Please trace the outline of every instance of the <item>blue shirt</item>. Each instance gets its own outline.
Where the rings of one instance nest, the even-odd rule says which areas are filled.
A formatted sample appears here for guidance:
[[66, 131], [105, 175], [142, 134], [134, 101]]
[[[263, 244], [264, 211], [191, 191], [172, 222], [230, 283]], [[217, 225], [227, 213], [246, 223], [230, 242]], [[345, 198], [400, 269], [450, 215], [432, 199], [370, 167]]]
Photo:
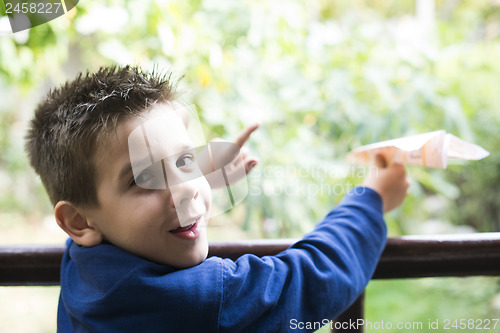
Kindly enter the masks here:
[[102, 244], [92, 247], [82, 247], [69, 239], [61, 268], [61, 291], [58, 314], [58, 332], [285, 332], [297, 327], [296, 323], [319, 322], [336, 317], [348, 307], [362, 292], [372, 276], [386, 240], [386, 228], [383, 218], [382, 202], [380, 196], [371, 189], [358, 187], [347, 194], [339, 205], [332, 210], [312, 231], [288, 249], [274, 256], [259, 257], [247, 254], [234, 261], [217, 257], [210, 257], [200, 264], [189, 269], [180, 269], [155, 263], [132, 254], [110, 244]]

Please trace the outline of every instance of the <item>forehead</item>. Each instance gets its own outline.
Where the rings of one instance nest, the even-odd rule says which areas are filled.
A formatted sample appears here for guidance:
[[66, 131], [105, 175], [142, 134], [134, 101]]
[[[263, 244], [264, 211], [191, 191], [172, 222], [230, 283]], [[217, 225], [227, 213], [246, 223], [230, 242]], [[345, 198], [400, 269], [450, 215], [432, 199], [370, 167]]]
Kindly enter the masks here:
[[128, 146], [130, 157], [130, 161], [133, 168], [141, 168], [153, 164], [178, 153], [193, 146], [183, 119], [177, 114], [173, 112], [161, 112], [145, 120], [136, 127], [132, 129], [128, 137]]

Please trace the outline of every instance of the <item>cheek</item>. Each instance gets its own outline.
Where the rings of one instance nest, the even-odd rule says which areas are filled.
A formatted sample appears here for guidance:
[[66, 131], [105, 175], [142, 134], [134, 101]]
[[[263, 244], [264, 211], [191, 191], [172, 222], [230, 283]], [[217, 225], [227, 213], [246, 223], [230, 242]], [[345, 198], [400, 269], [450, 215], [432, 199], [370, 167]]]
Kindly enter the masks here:
[[201, 177], [199, 181], [198, 188], [198, 190], [203, 199], [203, 200], [208, 211], [210, 209], [212, 201], [212, 190], [208, 182], [205, 177]]
[[135, 237], [140, 233], [144, 232], [151, 227], [153, 228], [158, 225], [159, 225], [167, 218], [171, 216], [171, 214], [168, 208], [167, 200], [166, 196], [161, 193], [165, 191], [151, 191], [151, 192], [143, 194], [134, 198], [129, 202], [124, 211], [119, 214], [122, 219], [121, 222], [129, 237]]
[[133, 196], [128, 200], [124, 202], [123, 210], [120, 214], [123, 218], [132, 222], [139, 223], [142, 221], [154, 218], [157, 215], [161, 216], [165, 214], [169, 198], [163, 193], [161, 193], [166, 191], [158, 191], [144, 190], [144, 192]]

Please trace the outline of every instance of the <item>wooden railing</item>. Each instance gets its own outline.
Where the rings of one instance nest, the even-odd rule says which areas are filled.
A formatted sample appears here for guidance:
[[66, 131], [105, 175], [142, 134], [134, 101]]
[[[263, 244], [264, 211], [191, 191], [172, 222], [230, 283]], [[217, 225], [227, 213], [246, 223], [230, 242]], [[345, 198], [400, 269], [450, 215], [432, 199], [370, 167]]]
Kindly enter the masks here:
[[[426, 236], [409, 236], [389, 239], [373, 277], [375, 279], [458, 276], [500, 276], [500, 233], [477, 233], [479, 234]], [[17, 246], [0, 246], [0, 286], [14, 286], [55, 285], [59, 284], [60, 263], [65, 246], [19, 245]], [[246, 253], [250, 253], [260, 256], [277, 254], [290, 246], [295, 240], [266, 240], [211, 243], [209, 255], [235, 259]], [[364, 296], [362, 296], [336, 320], [340, 322], [348, 322], [363, 318], [363, 306]], [[352, 327], [345, 330], [341, 328], [334, 332], [355, 332]], [[356, 331], [362, 333], [363, 329], [361, 325]]]

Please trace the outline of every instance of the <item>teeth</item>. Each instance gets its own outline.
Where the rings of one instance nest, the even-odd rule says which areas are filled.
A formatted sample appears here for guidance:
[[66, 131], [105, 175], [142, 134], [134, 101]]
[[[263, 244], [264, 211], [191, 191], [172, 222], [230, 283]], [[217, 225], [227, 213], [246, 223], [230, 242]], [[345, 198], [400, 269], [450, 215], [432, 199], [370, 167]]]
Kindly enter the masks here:
[[198, 222], [201, 217], [197, 218], [185, 221], [184, 223], [181, 223], [181, 227], [183, 227], [193, 225]]
[[181, 226], [175, 229], [171, 230], [171, 232], [182, 232], [187, 231], [194, 227], [194, 224], [195, 226], [197, 219], [195, 222], [185, 226]]

